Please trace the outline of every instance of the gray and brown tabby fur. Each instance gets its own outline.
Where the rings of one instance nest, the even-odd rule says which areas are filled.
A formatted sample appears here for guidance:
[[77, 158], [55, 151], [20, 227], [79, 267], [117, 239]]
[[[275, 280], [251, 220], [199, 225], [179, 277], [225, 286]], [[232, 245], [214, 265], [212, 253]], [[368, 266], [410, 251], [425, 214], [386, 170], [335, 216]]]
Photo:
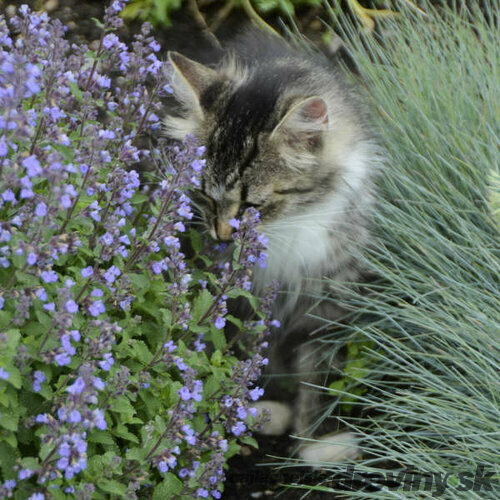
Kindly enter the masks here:
[[[205, 224], [213, 238], [230, 240], [232, 229], [227, 222], [249, 206], [257, 207], [261, 215], [260, 229], [268, 238], [268, 263], [265, 269], [256, 268], [253, 277], [254, 292], [258, 295], [271, 280], [279, 281], [281, 291], [273, 312], [282, 325], [275, 348], [299, 331], [307, 340], [307, 334], [318, 325], [306, 314], [317, 299], [330, 291], [329, 280], [357, 281], [359, 249], [368, 241], [368, 216], [373, 198], [373, 177], [381, 158], [357, 96], [345, 82], [341, 72], [320, 56], [294, 48], [280, 40], [249, 32], [238, 42], [223, 60], [213, 67], [201, 65], [177, 53], [168, 53], [173, 69], [173, 89], [182, 109], [178, 116], [168, 116], [165, 121], [166, 134], [172, 138], [181, 139], [187, 134], [194, 134], [206, 148], [206, 166], [203, 171], [200, 196]], [[311, 312], [333, 320], [338, 311], [330, 301], [321, 303]]]

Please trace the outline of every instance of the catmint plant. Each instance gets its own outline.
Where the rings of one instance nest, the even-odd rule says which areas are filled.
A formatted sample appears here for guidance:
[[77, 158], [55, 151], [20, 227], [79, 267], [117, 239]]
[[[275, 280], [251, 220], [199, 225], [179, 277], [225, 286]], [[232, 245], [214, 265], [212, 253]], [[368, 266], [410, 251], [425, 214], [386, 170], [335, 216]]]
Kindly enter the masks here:
[[[9, 23], [0, 16], [0, 497], [40, 499], [137, 497], [168, 498], [221, 498], [226, 461], [239, 450], [239, 443], [255, 444], [250, 434], [259, 424], [252, 403], [263, 395], [257, 381], [265, 363], [266, 336], [279, 324], [271, 319], [271, 305], [277, 290], [274, 284], [260, 301], [250, 294], [252, 267], [265, 264], [265, 238], [258, 233], [259, 212], [250, 208], [234, 226], [234, 258], [224, 261], [226, 253], [203, 240], [190, 223], [193, 217], [189, 193], [199, 182], [205, 148], [189, 136], [180, 144], [166, 144], [161, 137], [160, 114], [162, 97], [170, 93], [168, 64], [158, 58], [159, 47], [146, 23], [128, 47], [115, 33], [122, 23], [119, 16], [125, 2], [116, 0], [106, 9], [97, 50], [66, 42], [64, 25], [23, 5]], [[228, 314], [228, 301], [238, 298], [249, 301], [255, 313], [253, 319], [237, 318]], [[139, 162], [156, 165], [156, 177], [140, 176], [134, 167]], [[137, 136], [149, 134], [151, 147], [140, 147]], [[225, 335], [230, 322], [236, 331], [230, 339]]]

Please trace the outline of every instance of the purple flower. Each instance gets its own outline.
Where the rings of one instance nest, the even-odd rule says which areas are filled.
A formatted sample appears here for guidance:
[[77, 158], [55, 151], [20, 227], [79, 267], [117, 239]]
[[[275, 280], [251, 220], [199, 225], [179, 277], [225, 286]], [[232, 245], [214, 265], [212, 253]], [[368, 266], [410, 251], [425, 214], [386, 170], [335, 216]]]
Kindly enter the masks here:
[[31, 178], [32, 177], [39, 175], [42, 171], [41, 166], [40, 168], [40, 163], [34, 154], [22, 160], [22, 164], [26, 169], [27, 176]]
[[8, 152], [8, 148], [7, 143], [4, 136], [3, 135], [0, 139], [0, 157], [4, 157], [6, 156]]
[[166, 462], [164, 461], [160, 461], [158, 464], [158, 470], [162, 473], [166, 473], [168, 470], [168, 466]]
[[250, 398], [254, 401], [256, 401], [264, 394], [264, 390], [261, 388], [257, 387], [249, 391], [249, 394]]
[[35, 419], [35, 422], [38, 423], [48, 423], [49, 420], [47, 414], [38, 414]]
[[225, 325], [226, 321], [227, 320], [223, 317], [217, 317], [214, 323], [215, 327], [218, 329], [223, 329]]
[[67, 209], [71, 207], [72, 203], [71, 199], [67, 194], [63, 194], [60, 199], [61, 205], [63, 208]]
[[81, 270], [81, 275], [86, 278], [89, 277], [93, 274], [93, 270], [92, 266], [89, 266]]
[[47, 293], [45, 290], [45, 288], [39, 288], [35, 293], [35, 294], [41, 301], [45, 302], [47, 299]]
[[27, 255], [27, 257], [26, 261], [28, 265], [34, 265], [37, 261], [37, 256], [35, 253], [31, 252]]
[[176, 350], [178, 348], [172, 340], [170, 340], [164, 344], [164, 348], [165, 348], [169, 351], [167, 352], [172, 352]]
[[246, 429], [246, 425], [242, 422], [237, 422], [236, 424], [231, 427], [231, 430], [234, 435], [237, 436], [241, 435]]
[[47, 205], [43, 202], [39, 202], [41, 203], [38, 203], [35, 209], [35, 215], [39, 217], [44, 217], [47, 213]]
[[20, 193], [20, 197], [21, 199], [25, 199], [32, 198], [34, 195], [33, 191], [29, 188], [22, 188]]
[[240, 221], [237, 219], [233, 218], [228, 221], [229, 225], [235, 229], [238, 230], [240, 226]]
[[105, 307], [102, 301], [103, 300], [98, 300], [89, 305], [88, 312], [94, 317], [96, 317], [100, 314], [105, 312]]
[[102, 241], [107, 245], [111, 245], [113, 242], [113, 237], [110, 233], [106, 232], [105, 234], [101, 236], [101, 241]]
[[33, 373], [34, 382], [33, 380], [33, 388], [34, 392], [39, 392], [41, 389], [41, 385], [46, 379], [46, 378], [45, 374], [41, 371], [38, 370]]
[[63, 334], [61, 338], [61, 343], [63, 348], [66, 353], [70, 355], [74, 355], [76, 351], [74, 347], [71, 345], [70, 336], [69, 334]]
[[196, 492], [197, 496], [203, 498], [208, 498], [209, 492], [204, 488], [198, 488]]
[[66, 388], [66, 392], [67, 392], [73, 395], [80, 394], [85, 388], [85, 381], [81, 378], [83, 377], [78, 377], [72, 385]]
[[10, 374], [2, 367], [0, 367], [0, 379], [5, 380], [7, 380], [9, 378]]
[[64, 366], [68, 365], [71, 361], [71, 356], [67, 355], [69, 354], [65, 352], [64, 353], [60, 353], [56, 355], [54, 359], [59, 366]]
[[119, 39], [116, 34], [112, 33], [106, 35], [103, 39], [102, 43], [105, 48], [109, 50], [111, 48], [119, 43]]
[[42, 305], [43, 308], [48, 311], [54, 311], [55, 309], [55, 304], [52, 302], [48, 303]]
[[69, 332], [72, 338], [75, 342], [79, 342], [81, 337], [79, 330], [73, 329], [75, 330], [70, 330], [70, 332]]
[[93, 411], [94, 421], [94, 423], [97, 428], [101, 430], [105, 430], [107, 428], [107, 424], [104, 418], [104, 414], [102, 410], [98, 409], [97, 409]]
[[74, 300], [70, 299], [72, 300], [68, 300], [65, 304], [66, 311], [73, 314], [77, 312], [79, 308], [77, 303]]
[[4, 191], [2, 195], [2, 199], [6, 202], [12, 202], [16, 200], [16, 198], [14, 193], [10, 188], [5, 191]]
[[158, 52], [160, 50], [161, 46], [154, 40], [148, 45], [154, 52]]
[[28, 469], [21, 469], [18, 474], [18, 476], [19, 480], [23, 480], [29, 478], [33, 473], [33, 471], [27, 468]]
[[182, 400], [187, 401], [191, 399], [191, 393], [187, 387], [183, 386], [178, 392]]
[[108, 352], [104, 354], [104, 360], [103, 360], [99, 362], [99, 366], [105, 371], [109, 371], [114, 363], [114, 360], [112, 354]]
[[31, 495], [27, 500], [45, 500], [45, 497], [43, 493], [39, 493], [39, 492]]
[[196, 437], [194, 433], [194, 431], [189, 425], [185, 425], [181, 427], [185, 435], [185, 439], [187, 443], [193, 446], [196, 444]]
[[47, 283], [55, 282], [58, 281], [58, 277], [54, 270], [49, 270], [47, 271], [43, 271], [41, 274], [43, 280]]
[[68, 417], [68, 421], [71, 423], [77, 423], [81, 421], [81, 415], [79, 411], [75, 410], [71, 411]]
[[121, 273], [121, 271], [114, 265], [113, 265], [106, 271], [105, 271], [103, 275], [106, 281], [110, 284], [112, 284], [115, 280]]
[[101, 390], [102, 390], [105, 388], [105, 384], [103, 380], [99, 377], [94, 377], [93, 381], [93, 385], [96, 389]]
[[3, 484], [2, 486], [6, 489], [8, 490], [12, 490], [16, 485], [16, 481], [12, 479], [13, 480], [6, 480]]

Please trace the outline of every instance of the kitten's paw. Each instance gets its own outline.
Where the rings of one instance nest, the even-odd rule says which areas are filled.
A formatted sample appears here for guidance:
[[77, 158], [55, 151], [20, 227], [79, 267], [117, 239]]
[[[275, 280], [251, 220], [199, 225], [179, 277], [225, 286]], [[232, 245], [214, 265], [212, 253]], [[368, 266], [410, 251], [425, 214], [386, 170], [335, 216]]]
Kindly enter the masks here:
[[263, 414], [264, 410], [268, 410], [270, 414], [270, 418], [263, 426], [259, 433], [265, 435], [279, 435], [284, 434], [291, 424], [292, 418], [292, 411], [289, 405], [281, 402], [268, 400], [255, 402], [252, 406], [257, 408], [259, 416]]
[[360, 455], [359, 439], [353, 432], [343, 432], [339, 433], [325, 435], [315, 440], [302, 445], [299, 449], [298, 454], [301, 459], [308, 463], [311, 467], [320, 468], [332, 462], [341, 462], [355, 458]]

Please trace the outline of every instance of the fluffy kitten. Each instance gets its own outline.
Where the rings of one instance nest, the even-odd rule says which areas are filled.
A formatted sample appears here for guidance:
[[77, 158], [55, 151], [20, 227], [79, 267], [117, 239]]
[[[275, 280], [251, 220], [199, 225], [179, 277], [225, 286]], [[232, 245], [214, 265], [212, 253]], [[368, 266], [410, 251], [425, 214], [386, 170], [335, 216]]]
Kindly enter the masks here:
[[[379, 162], [379, 152], [358, 99], [343, 79], [342, 73], [319, 55], [303, 52], [279, 40], [251, 32], [238, 41], [225, 58], [213, 67], [202, 65], [177, 53], [168, 53], [173, 69], [173, 88], [182, 108], [179, 116], [168, 116], [165, 121], [166, 134], [176, 140], [193, 133], [206, 148], [206, 166], [203, 172], [198, 202], [202, 203], [204, 219], [212, 237], [229, 241], [232, 231], [228, 221], [250, 205], [260, 210], [262, 223], [260, 229], [269, 239], [267, 268], [255, 268], [253, 280], [256, 295], [272, 280], [279, 281], [281, 293], [273, 311], [283, 326], [273, 347], [279, 352], [292, 334], [299, 334], [306, 340], [308, 333], [318, 326], [306, 312], [333, 320], [338, 312], [331, 301], [315, 302], [329, 291], [329, 283], [323, 279], [354, 281], [358, 278], [358, 254], [360, 246], [368, 240], [367, 218], [372, 200], [373, 175]], [[306, 395], [300, 394], [295, 428], [304, 434], [307, 426], [306, 412], [312, 404]], [[310, 352], [302, 350], [298, 360], [302, 371], [315, 370]]]

